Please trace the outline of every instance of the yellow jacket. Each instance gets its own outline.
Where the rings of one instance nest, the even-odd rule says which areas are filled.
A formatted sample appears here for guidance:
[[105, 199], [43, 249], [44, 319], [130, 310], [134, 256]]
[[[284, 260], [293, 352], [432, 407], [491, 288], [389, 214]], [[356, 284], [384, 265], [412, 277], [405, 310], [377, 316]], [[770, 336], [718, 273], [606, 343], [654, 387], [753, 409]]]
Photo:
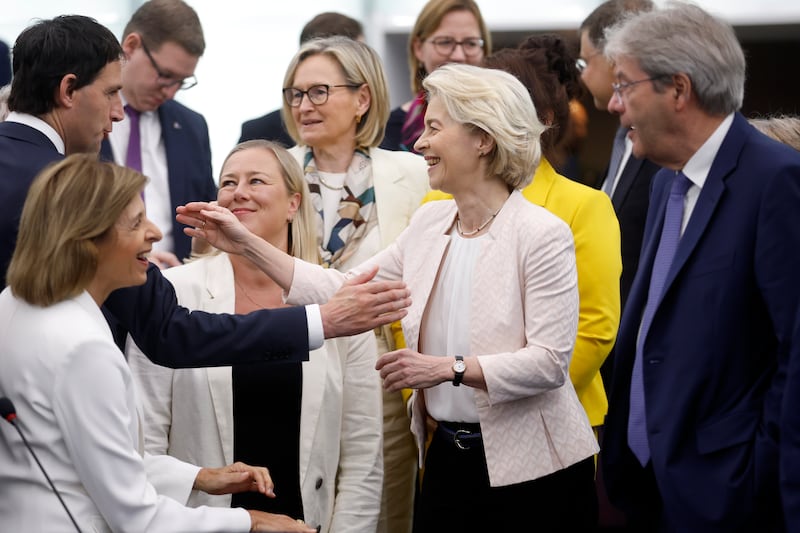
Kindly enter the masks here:
[[[531, 183], [521, 191], [529, 201], [546, 209], [557, 216], [570, 226], [574, 239], [580, 301], [578, 331], [570, 366], [570, 377], [592, 426], [602, 425], [608, 406], [607, 399], [599, 369], [614, 345], [620, 316], [620, 299], [621, 251], [619, 225], [609, 197], [604, 193], [573, 181], [558, 174], [547, 160], [542, 159]], [[431, 191], [423, 198], [423, 203], [434, 200], [448, 199], [452, 196], [440, 191]]]

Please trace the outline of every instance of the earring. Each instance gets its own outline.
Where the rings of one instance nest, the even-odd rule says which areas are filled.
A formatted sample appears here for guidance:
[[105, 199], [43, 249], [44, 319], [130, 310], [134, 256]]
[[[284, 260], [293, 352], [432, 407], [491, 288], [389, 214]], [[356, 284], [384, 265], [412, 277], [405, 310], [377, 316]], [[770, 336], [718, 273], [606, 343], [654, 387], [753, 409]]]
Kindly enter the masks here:
[[356, 124], [360, 124], [362, 116], [357, 114], [355, 118], [356, 122]]

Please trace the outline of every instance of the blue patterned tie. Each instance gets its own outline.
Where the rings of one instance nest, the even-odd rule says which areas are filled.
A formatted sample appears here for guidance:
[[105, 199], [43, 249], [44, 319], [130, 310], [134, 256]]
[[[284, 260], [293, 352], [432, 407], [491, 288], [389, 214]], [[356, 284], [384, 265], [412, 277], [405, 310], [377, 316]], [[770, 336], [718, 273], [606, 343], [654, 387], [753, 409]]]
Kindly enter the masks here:
[[680, 240], [685, 195], [692, 182], [680, 171], [674, 176], [667, 204], [661, 236], [653, 265], [647, 301], [642, 317], [640, 329], [637, 341], [635, 359], [631, 378], [630, 401], [628, 425], [628, 441], [629, 447], [642, 465], [646, 465], [650, 458], [650, 449], [647, 435], [645, 401], [643, 378], [643, 347], [655, 312], [661, 300], [665, 282]]

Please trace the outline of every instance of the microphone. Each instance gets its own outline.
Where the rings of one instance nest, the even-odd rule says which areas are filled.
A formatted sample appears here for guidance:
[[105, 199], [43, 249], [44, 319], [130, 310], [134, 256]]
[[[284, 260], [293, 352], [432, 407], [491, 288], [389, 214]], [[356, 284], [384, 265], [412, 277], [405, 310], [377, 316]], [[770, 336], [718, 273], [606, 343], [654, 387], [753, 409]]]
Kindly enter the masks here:
[[0, 397], [0, 415], [14, 427], [20, 436], [25, 446], [35, 460], [41, 471], [44, 475], [49, 485], [66, 512], [75, 528], [78, 533], [82, 533], [76, 521], [41, 463], [16, 422], [17, 416], [15, 408], [11, 400], [6, 397]]

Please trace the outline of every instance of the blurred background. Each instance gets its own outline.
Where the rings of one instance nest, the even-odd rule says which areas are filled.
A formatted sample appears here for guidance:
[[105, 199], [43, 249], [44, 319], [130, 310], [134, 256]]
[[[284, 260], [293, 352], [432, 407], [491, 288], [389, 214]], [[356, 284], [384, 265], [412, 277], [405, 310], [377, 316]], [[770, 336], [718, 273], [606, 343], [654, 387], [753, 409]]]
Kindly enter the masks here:
[[[223, 157], [238, 140], [242, 121], [264, 114], [280, 106], [282, 82], [286, 65], [296, 51], [301, 27], [315, 15], [325, 11], [338, 11], [362, 21], [368, 43], [381, 54], [387, 71], [393, 107], [411, 99], [407, 62], [408, 33], [426, 0], [311, 0], [272, 2], [252, 0], [187, 0], [199, 14], [204, 30], [207, 47], [196, 71], [199, 84], [190, 90], [178, 92], [177, 99], [205, 116], [209, 124], [215, 176]], [[743, 111], [747, 117], [775, 114], [797, 114], [799, 106], [800, 4], [797, 0], [700, 0], [697, 4], [733, 23], [747, 55], [748, 75]], [[596, 0], [477, 0], [492, 33], [494, 50], [515, 45], [524, 37], [533, 33], [557, 32], [573, 42], [577, 53], [577, 26], [600, 2]], [[131, 13], [141, 4], [142, 0], [70, 0], [67, 8], [62, 0], [5, 0], [0, 21], [0, 38], [11, 46], [19, 32], [37, 18], [49, 18], [61, 14], [79, 14], [92, 16], [119, 36]], [[588, 118], [587, 136], [575, 146], [579, 180], [591, 185], [605, 169], [616, 124], [610, 115], [596, 111], [588, 98], [584, 103]]]

